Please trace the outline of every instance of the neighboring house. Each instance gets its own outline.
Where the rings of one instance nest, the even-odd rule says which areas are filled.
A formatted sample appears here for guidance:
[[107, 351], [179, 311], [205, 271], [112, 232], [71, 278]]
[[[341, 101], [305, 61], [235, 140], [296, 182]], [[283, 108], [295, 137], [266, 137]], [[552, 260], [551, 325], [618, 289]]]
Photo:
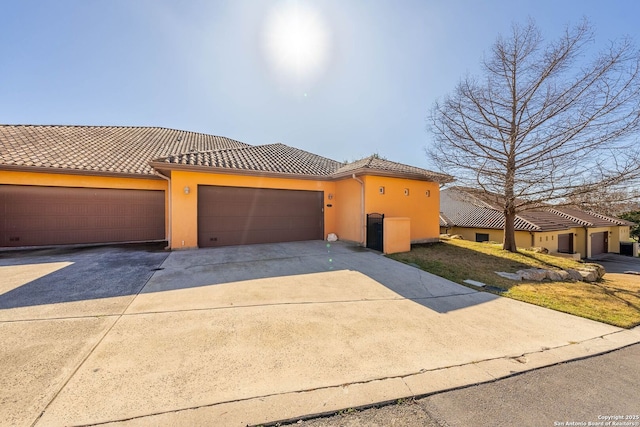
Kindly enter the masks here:
[[[536, 247], [543, 247], [552, 253], [572, 254], [577, 258], [587, 258], [607, 252], [620, 253], [620, 242], [629, 241], [630, 222], [581, 210], [576, 208], [546, 206], [533, 210], [523, 211], [515, 217], [515, 231], [516, 245], [523, 248]], [[441, 191], [440, 220], [440, 229], [442, 234], [457, 234], [467, 240], [478, 241], [503, 241], [504, 216], [502, 211], [495, 201], [483, 196], [475, 190], [459, 187], [453, 187]]]
[[452, 181], [450, 176], [373, 157], [345, 164], [282, 144], [253, 146], [224, 137], [155, 127], [71, 126], [0, 125], [0, 247], [13, 247], [166, 240], [173, 249], [321, 239], [334, 232], [340, 239], [366, 244], [366, 213], [383, 213], [387, 217], [404, 217], [410, 219], [410, 241], [415, 242], [438, 240], [439, 184]]

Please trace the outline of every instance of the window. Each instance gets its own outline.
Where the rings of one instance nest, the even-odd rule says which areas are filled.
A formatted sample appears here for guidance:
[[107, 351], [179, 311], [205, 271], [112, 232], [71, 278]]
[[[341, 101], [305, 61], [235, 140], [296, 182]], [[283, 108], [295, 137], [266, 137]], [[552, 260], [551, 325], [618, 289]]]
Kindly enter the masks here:
[[487, 233], [476, 233], [476, 242], [488, 242], [489, 240], [489, 234]]

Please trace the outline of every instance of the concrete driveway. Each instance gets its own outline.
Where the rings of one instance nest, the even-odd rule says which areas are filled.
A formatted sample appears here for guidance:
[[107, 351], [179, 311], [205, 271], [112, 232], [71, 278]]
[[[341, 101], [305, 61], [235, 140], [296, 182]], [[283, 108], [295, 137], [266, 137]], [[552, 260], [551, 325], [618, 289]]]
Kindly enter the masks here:
[[607, 253], [594, 257], [593, 261], [604, 266], [606, 271], [609, 273], [623, 273], [632, 272], [640, 274], [640, 257], [633, 257], [610, 253]]
[[315, 241], [166, 253], [152, 248], [96, 248], [71, 251], [44, 251], [0, 254], [0, 341], [4, 344], [0, 359], [0, 419], [7, 425], [236, 425], [259, 424], [424, 394], [490, 380], [527, 370], [640, 342], [640, 329], [621, 329], [466, 288], [364, 249], [341, 243]]

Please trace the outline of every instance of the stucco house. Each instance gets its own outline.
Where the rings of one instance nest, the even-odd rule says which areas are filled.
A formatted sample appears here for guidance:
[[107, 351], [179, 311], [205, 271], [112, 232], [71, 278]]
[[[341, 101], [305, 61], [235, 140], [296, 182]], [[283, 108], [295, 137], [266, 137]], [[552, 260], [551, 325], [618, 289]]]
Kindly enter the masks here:
[[333, 232], [342, 240], [366, 244], [366, 214], [383, 213], [386, 218], [404, 218], [405, 230], [411, 243], [438, 240], [439, 185], [452, 180], [449, 176], [378, 158], [374, 156], [350, 163], [342, 163], [282, 144], [252, 145], [223, 137], [156, 127], [4, 125], [0, 125], [0, 247], [14, 247], [145, 241], [166, 241], [171, 249], [324, 239]]
[[[538, 209], [524, 211], [517, 215], [515, 221], [515, 231], [516, 245], [521, 248], [538, 247], [546, 248], [550, 253], [567, 254], [577, 258], [588, 258], [604, 253], [620, 253], [620, 242], [629, 241], [630, 222], [620, 219], [581, 210], [574, 207], [564, 207], [542, 206]], [[482, 197], [479, 192], [469, 188], [451, 187], [441, 191], [440, 220], [440, 231], [444, 234], [458, 234], [468, 241], [503, 241], [504, 216], [501, 209], [492, 198]]]

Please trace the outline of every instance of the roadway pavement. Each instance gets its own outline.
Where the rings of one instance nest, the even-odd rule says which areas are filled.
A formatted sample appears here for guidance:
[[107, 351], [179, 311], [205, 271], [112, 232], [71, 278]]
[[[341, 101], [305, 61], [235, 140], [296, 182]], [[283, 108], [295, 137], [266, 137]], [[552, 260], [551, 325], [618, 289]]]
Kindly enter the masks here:
[[237, 426], [254, 425], [410, 397], [493, 380], [532, 369], [603, 352], [640, 342], [640, 329], [626, 330], [467, 288], [361, 248], [344, 243], [315, 241], [183, 251], [168, 253], [150, 248], [110, 247], [0, 254], [0, 342], [4, 343], [0, 359], [0, 420], [6, 425], [56, 426], [61, 425], [210, 425]]

